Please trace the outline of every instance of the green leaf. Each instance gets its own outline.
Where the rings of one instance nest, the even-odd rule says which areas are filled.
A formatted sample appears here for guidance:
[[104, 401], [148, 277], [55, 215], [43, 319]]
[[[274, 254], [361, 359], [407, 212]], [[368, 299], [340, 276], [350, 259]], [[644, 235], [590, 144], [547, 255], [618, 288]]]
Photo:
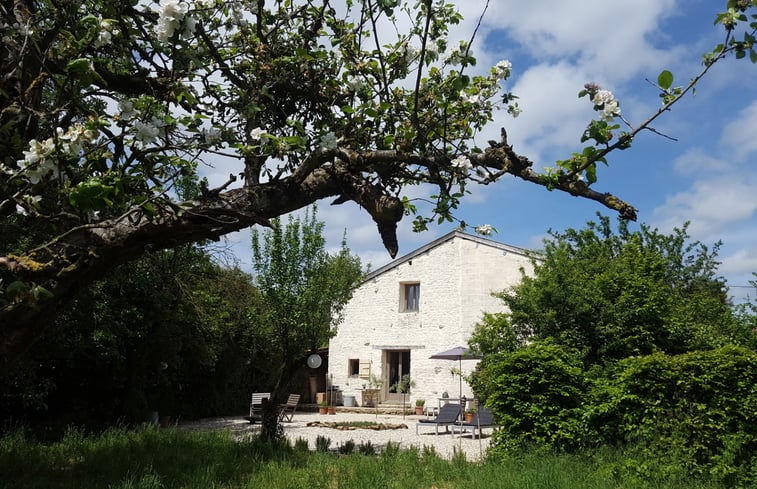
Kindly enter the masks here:
[[658, 76], [658, 84], [661, 89], [665, 90], [669, 89], [672, 85], [674, 77], [671, 72], [667, 70], [663, 70]]
[[750, 61], [753, 63], [757, 63], [757, 53], [754, 49], [750, 49]]

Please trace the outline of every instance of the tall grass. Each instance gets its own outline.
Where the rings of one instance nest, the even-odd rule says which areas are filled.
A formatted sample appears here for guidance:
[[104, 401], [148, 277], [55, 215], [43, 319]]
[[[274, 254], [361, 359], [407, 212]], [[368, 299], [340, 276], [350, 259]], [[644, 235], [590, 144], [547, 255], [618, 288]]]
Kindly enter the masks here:
[[228, 433], [204, 433], [147, 428], [138, 430], [113, 429], [93, 438], [71, 429], [60, 442], [43, 444], [35, 442], [18, 433], [0, 439], [0, 488], [47, 489], [99, 488], [124, 489], [222, 488], [226, 489], [259, 488], [281, 489], [288, 488], [328, 489], [351, 488], [445, 488], [616, 489], [621, 488], [706, 489], [720, 487], [691, 479], [649, 481], [636, 478], [632, 472], [622, 470], [624, 458], [622, 452], [609, 450], [583, 456], [527, 454], [497, 462], [469, 463], [461, 455], [445, 461], [431, 449], [402, 450], [391, 448], [378, 455], [342, 454], [335, 452], [306, 452], [301, 443], [296, 447], [285, 445], [271, 447], [254, 440], [235, 442]]

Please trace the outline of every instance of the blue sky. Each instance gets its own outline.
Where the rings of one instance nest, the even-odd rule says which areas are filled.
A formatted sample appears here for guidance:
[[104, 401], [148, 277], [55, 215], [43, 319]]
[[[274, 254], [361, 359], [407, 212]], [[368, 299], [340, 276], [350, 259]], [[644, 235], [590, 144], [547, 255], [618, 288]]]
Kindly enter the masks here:
[[[517, 120], [500, 111], [488, 130], [475, 138], [480, 146], [498, 137], [500, 127], [505, 126], [514, 149], [534, 161], [537, 167], [549, 166], [581, 149], [579, 137], [593, 113], [589, 102], [576, 96], [586, 82], [595, 82], [614, 93], [620, 101], [624, 117], [637, 124], [659, 107], [660, 99], [651, 83], [664, 68], [675, 74], [674, 85], [683, 85], [701, 69], [701, 56], [722, 40], [725, 31], [712, 23], [717, 12], [725, 6], [725, 0], [638, 0], [632, 1], [492, 0], [478, 35], [475, 52], [482, 73], [503, 58], [513, 62], [512, 75], [505, 86], [518, 96], [523, 113]], [[639, 221], [668, 232], [690, 220], [689, 234], [707, 245], [722, 240], [720, 274], [726, 277], [736, 300], [754, 291], [746, 286], [757, 268], [757, 177], [751, 163], [757, 153], [757, 67], [745, 59], [720, 62], [698, 87], [695, 95], [687, 97], [653, 126], [676, 141], [647, 132], [639, 136], [630, 150], [610, 155], [609, 166], [600, 168], [594, 189], [613, 193], [638, 208]], [[610, 211], [594, 203], [508, 177], [493, 185], [473, 188], [456, 216], [472, 225], [488, 223], [497, 229], [494, 240], [526, 248], [539, 248], [549, 229], [581, 228], [599, 212], [615, 217]], [[337, 247], [346, 228], [349, 247], [374, 269], [391, 261], [369, 216], [352, 204], [337, 206], [319, 203], [319, 218], [325, 221], [328, 246]], [[419, 234], [412, 232], [410, 218], [399, 225], [400, 256], [456, 228], [452, 222]], [[486, 2], [482, 0], [455, 0], [466, 20], [452, 32], [451, 43], [469, 38]], [[249, 231], [229, 236], [229, 242], [242, 268], [250, 269]], [[411, 195], [420, 196], [424, 189], [415, 188]]]

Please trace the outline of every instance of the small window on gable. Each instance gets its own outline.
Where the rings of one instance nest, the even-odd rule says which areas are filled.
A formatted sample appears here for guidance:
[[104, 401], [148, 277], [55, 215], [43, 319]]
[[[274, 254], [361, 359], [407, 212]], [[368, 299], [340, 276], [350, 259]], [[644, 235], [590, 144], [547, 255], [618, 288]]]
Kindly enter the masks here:
[[405, 283], [401, 284], [401, 301], [400, 308], [401, 312], [415, 312], [419, 311], [420, 287], [420, 283], [414, 282], [416, 283]]
[[360, 363], [359, 359], [349, 359], [348, 362], [348, 376], [351, 377], [358, 377], [360, 374]]

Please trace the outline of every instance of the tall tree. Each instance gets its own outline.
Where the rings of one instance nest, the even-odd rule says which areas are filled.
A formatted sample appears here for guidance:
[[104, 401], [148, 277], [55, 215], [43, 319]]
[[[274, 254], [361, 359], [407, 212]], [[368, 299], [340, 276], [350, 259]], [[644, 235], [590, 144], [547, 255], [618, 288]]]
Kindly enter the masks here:
[[[589, 84], [580, 94], [589, 98], [598, 115], [588, 125], [578, 152], [541, 172], [509, 144], [503, 128], [501, 139], [479, 148], [472, 140], [500, 107], [517, 114], [514, 95], [502, 90], [501, 82], [510, 76], [511, 64], [504, 60], [482, 75], [468, 75], [474, 60], [470, 42], [452, 43], [447, 38], [450, 25], [459, 22], [460, 14], [445, 0], [410, 2], [391, 0], [346, 1], [346, 13], [326, 0], [263, 1], [163, 0], [157, 2], [84, 0], [0, 1], [0, 197], [0, 371], [52, 323], [50, 319], [82, 288], [118, 265], [149, 250], [214, 238], [257, 224], [270, 226], [270, 219], [330, 197], [337, 204], [353, 200], [371, 215], [391, 256], [397, 253], [396, 223], [412, 208], [403, 203], [403, 188], [428, 182], [436, 187], [432, 214], [416, 217], [419, 230], [432, 219], [449, 219], [470, 182], [489, 184], [506, 175], [596, 201], [630, 219], [636, 218], [634, 207], [609, 193], [595, 190], [597, 163], [606, 163], [609, 153], [628, 148], [635, 137], [688, 92], [714, 63], [734, 52], [738, 58], [752, 52], [753, 27], [745, 25], [754, 2], [730, 1], [717, 22], [725, 28], [724, 41], [705, 57], [704, 66], [688, 86], [672, 87], [672, 74], [664, 71], [657, 80], [664, 104], [641, 124], [620, 133], [619, 103], [608, 90]], [[197, 172], [198, 163], [228, 166], [229, 182], [189, 200], [177, 199], [172, 191], [177, 180]], [[240, 176], [244, 180], [239, 188], [230, 187]]]
[[580, 351], [587, 365], [660, 351], [672, 354], [716, 347], [731, 343], [738, 325], [728, 302], [724, 281], [717, 276], [717, 244], [711, 249], [701, 243], [690, 241], [685, 226], [666, 236], [644, 225], [637, 232], [630, 232], [625, 221], [619, 221], [617, 234], [613, 231], [609, 218], [602, 216], [598, 222], [590, 222], [584, 230], [569, 229], [563, 233], [552, 232], [543, 252], [534, 262], [534, 276], [524, 278], [520, 284], [499, 294], [510, 312], [482, 321], [473, 337], [472, 343], [490, 353], [496, 352], [496, 347], [505, 344], [508, 349], [514, 349], [525, 340], [552, 339], [558, 343]]
[[266, 358], [279, 368], [268, 411], [264, 410], [264, 436], [276, 439], [278, 419], [275, 415], [275, 407], [296, 370], [302, 367], [307, 353], [325, 345], [335, 333], [344, 306], [349, 300], [362, 275], [360, 259], [350, 254], [344, 239], [339, 253], [329, 254], [325, 249], [325, 240], [322, 234], [324, 223], [316, 220], [317, 208], [313, 207], [303, 218], [290, 217], [286, 226], [282, 226], [279, 219], [273, 219], [273, 229], [264, 233], [254, 231], [252, 243], [256, 284], [264, 297], [266, 306], [264, 320], [272, 334], [266, 343]]

